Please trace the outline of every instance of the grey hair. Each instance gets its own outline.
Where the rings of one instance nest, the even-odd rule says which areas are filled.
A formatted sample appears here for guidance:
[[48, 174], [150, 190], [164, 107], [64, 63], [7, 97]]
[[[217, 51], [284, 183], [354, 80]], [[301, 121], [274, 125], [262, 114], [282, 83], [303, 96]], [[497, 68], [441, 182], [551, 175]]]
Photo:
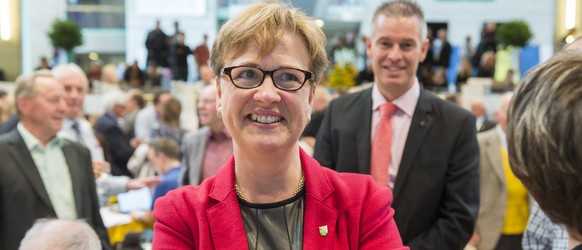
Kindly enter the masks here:
[[59, 80], [67, 76], [74, 75], [79, 76], [82, 80], [86, 90], [88, 89], [89, 85], [88, 79], [85, 73], [78, 65], [73, 63], [68, 63], [70, 64], [62, 64], [55, 66], [52, 70], [53, 74], [57, 80]]
[[44, 219], [39, 219], [34, 224], [31, 229], [28, 230], [20, 245], [19, 250], [47, 250], [51, 249], [68, 250], [101, 250], [102, 248], [100, 240], [95, 232], [85, 221], [81, 220]]
[[119, 105], [124, 106], [127, 95], [125, 92], [117, 90], [111, 92], [109, 92], [105, 95], [104, 99], [103, 99], [106, 110], [108, 111], [112, 110], [115, 106]]
[[518, 86], [509, 109], [507, 138], [510, 164], [513, 171], [536, 200], [550, 219], [556, 223], [564, 224], [576, 234], [582, 235], [582, 197], [582, 182], [580, 178], [582, 174], [582, 130], [580, 126], [582, 122], [582, 51], [570, 51], [558, 54], [529, 72]]
[[391, 18], [406, 17], [406, 18], [415, 17], [419, 18], [420, 24], [420, 35], [421, 41], [427, 37], [427, 25], [422, 8], [416, 3], [408, 0], [397, 0], [384, 3], [377, 8], [374, 14], [372, 21], [372, 35], [375, 31], [375, 23], [380, 15]]

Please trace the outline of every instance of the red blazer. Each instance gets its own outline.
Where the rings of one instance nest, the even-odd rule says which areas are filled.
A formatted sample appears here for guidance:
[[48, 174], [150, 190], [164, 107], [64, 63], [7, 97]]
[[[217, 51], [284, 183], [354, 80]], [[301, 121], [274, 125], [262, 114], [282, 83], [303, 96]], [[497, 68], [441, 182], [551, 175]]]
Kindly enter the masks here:
[[[394, 211], [390, 206], [392, 195], [389, 188], [376, 186], [369, 175], [341, 173], [322, 167], [312, 158], [300, 150], [300, 156], [305, 177], [305, 185], [304, 236], [303, 249], [409, 249], [403, 246], [398, 230], [393, 219]], [[248, 245], [234, 185], [234, 159], [232, 156], [215, 177], [209, 178], [198, 186], [186, 186], [172, 191], [157, 200], [153, 212], [156, 221], [154, 228], [153, 249], [247, 249]], [[323, 226], [327, 226], [329, 233], [325, 236], [321, 236], [318, 229]]]

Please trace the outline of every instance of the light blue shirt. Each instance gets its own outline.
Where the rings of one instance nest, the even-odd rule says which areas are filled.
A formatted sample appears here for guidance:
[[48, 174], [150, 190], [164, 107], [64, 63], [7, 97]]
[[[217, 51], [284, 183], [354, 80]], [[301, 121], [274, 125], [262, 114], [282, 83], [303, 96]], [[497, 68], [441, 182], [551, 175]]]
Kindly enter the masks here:
[[20, 123], [17, 126], [18, 131], [21, 135], [30, 153], [37, 168], [56, 214], [59, 219], [77, 219], [76, 206], [74, 198], [71, 178], [68, 166], [62, 150], [63, 139], [57, 136], [48, 142], [46, 147]]

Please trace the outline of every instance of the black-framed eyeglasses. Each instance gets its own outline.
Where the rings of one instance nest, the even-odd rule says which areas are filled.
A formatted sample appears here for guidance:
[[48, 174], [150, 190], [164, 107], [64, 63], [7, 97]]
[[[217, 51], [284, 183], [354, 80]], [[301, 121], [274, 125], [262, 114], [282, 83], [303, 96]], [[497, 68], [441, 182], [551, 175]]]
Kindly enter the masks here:
[[264, 81], [266, 75], [270, 75], [275, 86], [279, 89], [286, 91], [295, 91], [301, 89], [306, 82], [312, 78], [313, 74], [312, 72], [289, 67], [283, 67], [275, 69], [271, 71], [267, 71], [255, 66], [234, 66], [232, 67], [226, 67], [221, 69], [221, 74], [226, 74], [235, 86], [242, 89], [251, 89], [260, 86]]

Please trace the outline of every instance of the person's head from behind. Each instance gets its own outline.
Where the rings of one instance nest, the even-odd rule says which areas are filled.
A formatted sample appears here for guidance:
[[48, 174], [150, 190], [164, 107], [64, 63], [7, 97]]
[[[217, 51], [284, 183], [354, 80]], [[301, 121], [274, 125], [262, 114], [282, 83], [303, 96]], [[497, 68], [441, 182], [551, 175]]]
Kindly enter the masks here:
[[153, 102], [153, 104], [157, 114], [160, 115], [162, 111], [163, 106], [166, 101], [172, 98], [172, 96], [169, 92], [165, 91], [158, 91], [154, 93]]
[[180, 122], [180, 117], [182, 110], [182, 106], [181, 101], [174, 97], [171, 97], [171, 98], [164, 102], [163, 106], [162, 111], [160, 114], [160, 119], [163, 124], [170, 126], [179, 126]]
[[493, 69], [495, 66], [495, 52], [491, 51], [487, 51], [482, 54], [482, 55], [480, 63], [482, 68], [487, 69]]
[[44, 57], [40, 57], [40, 62], [39, 69], [49, 69], [49, 65], [48, 60], [47, 58], [43, 56]]
[[423, 12], [419, 6], [412, 2], [404, 0], [398, 0], [382, 4], [376, 11], [372, 20], [372, 33], [366, 40], [367, 54], [372, 62], [375, 78], [375, 82], [382, 95], [389, 100], [395, 99], [413, 86], [416, 82], [416, 74], [419, 63], [425, 59], [429, 44], [427, 37], [427, 27]]
[[29, 74], [20, 75], [16, 80], [16, 87], [14, 92], [15, 102], [15, 106], [17, 110], [24, 127], [40, 140], [45, 143], [55, 136], [57, 132], [61, 129], [62, 123], [65, 113], [65, 104], [64, 99], [65, 95], [63, 86], [56, 80], [50, 71], [46, 70], [42, 70]]
[[473, 114], [477, 117], [480, 117], [486, 115], [486, 111], [485, 102], [483, 99], [479, 98], [478, 98], [471, 101], [470, 109]]
[[125, 114], [125, 106], [126, 102], [127, 94], [121, 91], [111, 91], [105, 96], [104, 101], [106, 111], [111, 112], [117, 116], [122, 118]]
[[138, 111], [144, 108], [146, 104], [146, 102], [143, 96], [143, 91], [138, 89], [133, 89], [128, 91], [126, 98], [125, 107], [126, 107], [125, 112], [133, 112]]
[[89, 84], [85, 73], [78, 65], [70, 63], [72, 64], [60, 64], [53, 68], [53, 74], [58, 81], [63, 85], [65, 92], [66, 111], [65, 114], [68, 119], [77, 119], [83, 115], [84, 98], [88, 90]]
[[449, 101], [450, 102], [454, 103], [458, 105], [462, 105], [462, 103], [461, 96], [459, 94], [455, 93], [450, 93], [445, 96], [445, 100]]
[[581, 183], [582, 171], [582, 130], [579, 125], [582, 120], [582, 88], [580, 84], [582, 80], [582, 52], [560, 53], [526, 74], [524, 78], [518, 86], [509, 109], [508, 126], [509, 157], [512, 170], [539, 204], [542, 209], [553, 222], [562, 224], [566, 226], [572, 238], [578, 241], [582, 241], [582, 217], [579, 212], [582, 211]]
[[97, 235], [91, 227], [86, 222], [78, 220], [41, 219], [38, 219], [35, 223], [27, 232], [21, 243], [19, 250], [51, 250], [55, 249], [64, 250], [76, 250], [80, 249], [87, 250], [99, 250], [103, 248]]
[[207, 65], [202, 65], [199, 70], [200, 72], [200, 78], [202, 82], [206, 85], [210, 85], [211, 84], [214, 77], [214, 73], [213, 73], [211, 68]]
[[321, 28], [316, 25], [313, 19], [296, 9], [279, 2], [275, 3], [261, 2], [250, 6], [242, 12], [225, 23], [214, 42], [210, 58], [213, 71], [217, 76], [217, 88], [218, 94], [217, 107], [222, 110], [223, 120], [235, 143], [247, 144], [239, 148], [271, 149], [283, 146], [291, 147], [296, 144], [309, 118], [313, 102], [315, 86], [326, 70], [328, 62], [325, 50], [326, 38]]
[[105, 64], [107, 65], [103, 66], [101, 73], [101, 81], [108, 83], [115, 84], [119, 82], [119, 79], [117, 75], [117, 69], [116, 65], [112, 64]]
[[158, 137], [152, 141], [149, 145], [147, 156], [148, 160], [157, 172], [162, 174], [166, 172], [168, 167], [173, 167], [171, 165], [180, 159], [180, 149], [176, 141], [170, 138], [166, 137]]
[[509, 106], [513, 93], [509, 92], [501, 96], [498, 107], [495, 113], [495, 119], [501, 128], [504, 132], [506, 131]]
[[222, 120], [217, 116], [216, 105], [216, 85], [210, 85], [205, 87], [202, 92], [199, 100], [197, 105], [198, 109], [198, 113], [201, 125], [205, 126], [214, 127], [218, 127], [223, 126]]

